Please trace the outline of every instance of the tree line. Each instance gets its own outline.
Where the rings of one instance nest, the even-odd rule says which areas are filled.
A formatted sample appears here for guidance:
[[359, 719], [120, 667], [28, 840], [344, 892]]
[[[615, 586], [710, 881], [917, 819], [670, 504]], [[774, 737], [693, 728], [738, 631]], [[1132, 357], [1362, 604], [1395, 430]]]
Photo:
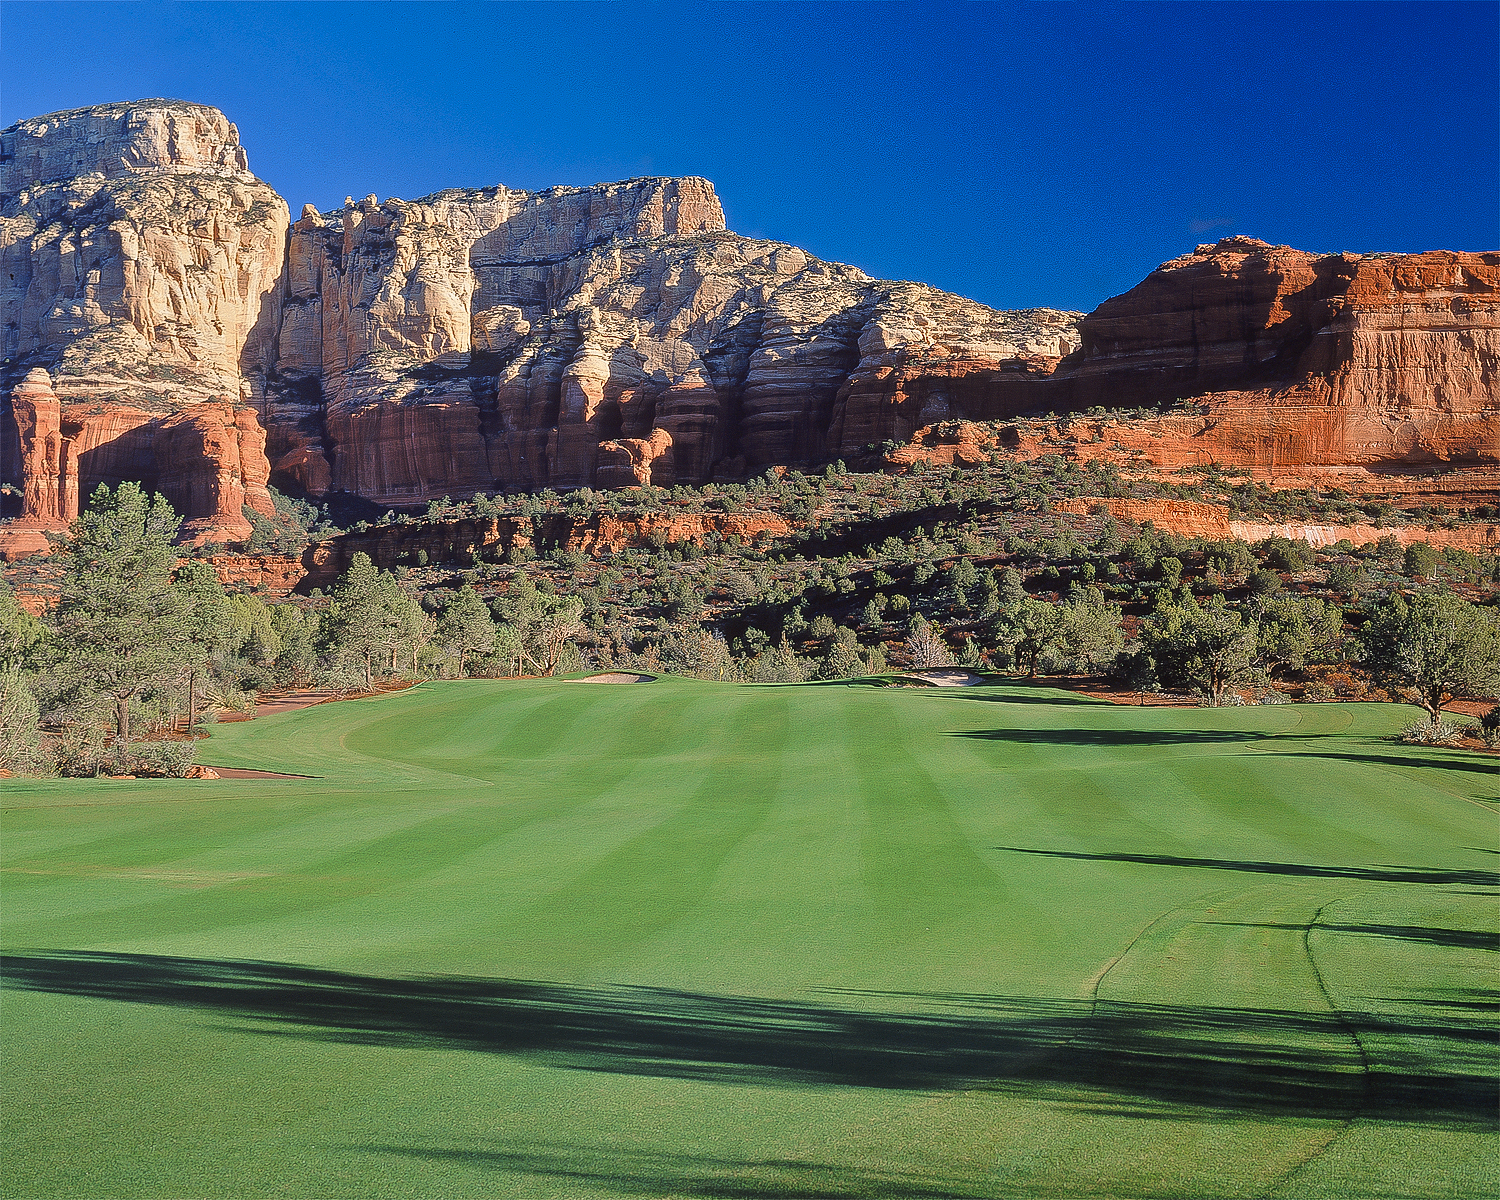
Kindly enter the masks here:
[[[182, 773], [191, 764], [193, 743], [179, 732], [253, 703], [255, 694], [280, 687], [322, 687], [340, 693], [371, 691], [393, 678], [548, 675], [598, 666], [669, 672], [719, 680], [781, 682], [882, 674], [894, 661], [911, 670], [954, 665], [1034, 676], [1102, 673], [1141, 695], [1160, 689], [1197, 692], [1208, 703], [1236, 702], [1247, 688], [1278, 698], [1273, 683], [1314, 663], [1353, 662], [1428, 713], [1418, 740], [1452, 740], [1440, 713], [1457, 696], [1491, 696], [1500, 684], [1500, 627], [1494, 607], [1473, 604], [1440, 584], [1428, 547], [1408, 547], [1403, 565], [1418, 587], [1366, 605], [1356, 629], [1332, 600], [1283, 592], [1279, 571], [1305, 571], [1314, 556], [1306, 544], [1273, 538], [1254, 555], [1244, 543], [1207, 543], [1201, 554], [1205, 578], [1243, 578], [1247, 599], [1232, 603], [1217, 589], [1199, 596], [1184, 577], [1183, 549], [1148, 526], [1127, 539], [1106, 519], [1095, 547], [1007, 538], [1004, 549], [1011, 562], [1041, 561], [1032, 581], [1057, 597], [1033, 594], [1016, 566], [979, 567], [986, 541], [963, 529], [947, 547], [920, 531], [867, 550], [880, 565], [860, 575], [853, 554], [810, 560], [795, 585], [771, 580], [772, 558], [761, 552], [722, 575], [722, 589], [741, 615], [727, 623], [704, 611], [706, 593], [678, 565], [702, 550], [661, 546], [626, 554], [656, 564], [660, 602], [649, 634], [630, 645], [614, 631], [607, 584], [621, 572], [606, 566], [593, 584], [578, 584], [577, 562], [511, 567], [507, 587], [487, 601], [469, 582], [419, 591], [412, 571], [383, 572], [361, 553], [325, 596], [277, 603], [225, 590], [210, 566], [173, 548], [180, 520], [163, 499], [129, 483], [97, 490], [59, 553], [63, 571], [56, 603], [39, 620], [0, 585], [0, 767], [13, 771]], [[1131, 587], [1147, 611], [1128, 626], [1119, 594]], [[848, 625], [808, 608], [821, 602], [849, 609]], [[1351, 567], [1335, 566], [1352, 577], [1336, 584], [1351, 593], [1363, 586]], [[944, 549], [957, 554], [947, 568], [935, 565]], [[559, 584], [545, 568], [574, 572]], [[1126, 563], [1138, 582], [1122, 582]]]
[[526, 585], [515, 587], [491, 609], [470, 586], [427, 600], [360, 553], [321, 604], [267, 603], [260, 596], [228, 593], [208, 562], [180, 558], [173, 543], [182, 521], [164, 499], [128, 482], [96, 490], [61, 550], [62, 572], [56, 603], [39, 619], [20, 606], [10, 588], [0, 584], [0, 768], [15, 772], [183, 774], [193, 762], [193, 740], [172, 735], [228, 710], [250, 708], [257, 693], [277, 688], [321, 687], [340, 693], [374, 690], [383, 679], [424, 675], [545, 674], [582, 663], [573, 640], [581, 627], [581, 602]]

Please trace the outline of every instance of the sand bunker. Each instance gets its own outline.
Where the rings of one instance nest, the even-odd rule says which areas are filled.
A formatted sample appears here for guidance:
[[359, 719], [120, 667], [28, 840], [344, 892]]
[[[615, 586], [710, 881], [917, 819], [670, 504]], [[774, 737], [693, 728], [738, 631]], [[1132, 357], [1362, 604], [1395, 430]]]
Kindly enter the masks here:
[[645, 683], [655, 681], [656, 677], [644, 674], [625, 672], [606, 672], [567, 682], [598, 684], [605, 683]]
[[907, 673], [903, 678], [920, 681], [933, 686], [946, 687], [983, 685], [986, 681], [983, 677], [970, 671], [956, 668]]
[[210, 766], [204, 764], [205, 768], [214, 773], [210, 778], [233, 779], [314, 779], [319, 777], [304, 775], [280, 773], [244, 768], [236, 768], [220, 766]]

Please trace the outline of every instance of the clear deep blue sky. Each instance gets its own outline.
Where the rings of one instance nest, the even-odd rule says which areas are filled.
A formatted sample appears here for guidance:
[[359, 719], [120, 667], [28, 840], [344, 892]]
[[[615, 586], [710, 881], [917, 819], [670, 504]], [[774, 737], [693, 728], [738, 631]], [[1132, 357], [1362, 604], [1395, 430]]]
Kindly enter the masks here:
[[238, 124], [253, 169], [298, 209], [309, 200], [324, 210], [368, 193], [410, 198], [451, 186], [584, 184], [644, 174], [698, 174], [716, 182], [733, 230], [787, 241], [881, 277], [917, 279], [1005, 308], [1046, 304], [1087, 310], [1197, 243], [1240, 232], [1312, 250], [1493, 249], [1500, 245], [1500, 5], [1492, 3], [776, 4], [675, 5], [392, 3], [1, 3], [0, 121], [113, 100], [168, 96], [216, 105]]

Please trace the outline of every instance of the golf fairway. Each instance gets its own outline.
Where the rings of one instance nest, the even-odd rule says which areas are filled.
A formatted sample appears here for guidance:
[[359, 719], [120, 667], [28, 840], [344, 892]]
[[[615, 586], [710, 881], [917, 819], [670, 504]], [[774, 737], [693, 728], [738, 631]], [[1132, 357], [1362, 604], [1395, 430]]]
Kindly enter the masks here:
[[636, 687], [508, 680], [443, 683], [216, 728], [199, 760], [316, 778], [201, 781], [3, 781], [4, 1196], [585, 1197], [1490, 1197], [1500, 1192], [1495, 1140], [1496, 758], [1472, 752], [1397, 746], [1385, 738], [1412, 716], [1398, 706], [1327, 704], [1206, 710], [1121, 708], [1035, 687], [896, 689], [858, 685], [742, 686], [667, 679]]

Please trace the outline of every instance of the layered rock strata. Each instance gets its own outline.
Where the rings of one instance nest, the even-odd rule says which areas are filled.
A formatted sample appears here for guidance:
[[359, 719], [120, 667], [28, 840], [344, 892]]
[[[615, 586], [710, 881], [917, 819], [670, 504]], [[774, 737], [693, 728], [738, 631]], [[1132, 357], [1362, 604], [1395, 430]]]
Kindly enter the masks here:
[[[816, 261], [794, 247], [729, 234], [711, 183], [689, 178], [636, 180], [584, 189], [448, 191], [413, 202], [369, 198], [324, 215], [308, 208], [292, 228], [277, 372], [264, 408], [276, 476], [311, 491], [342, 490], [394, 505], [488, 489], [700, 483], [774, 463], [816, 459], [828, 452], [837, 397], [868, 346], [887, 349], [910, 337], [960, 359], [1004, 363], [1026, 353], [1059, 356], [1078, 344], [1071, 313], [1003, 314], [920, 285], [873, 282], [855, 268]], [[327, 478], [311, 452], [326, 451]]]
[[[1197, 248], [1087, 316], [1047, 309], [1003, 313], [919, 284], [883, 282], [787, 245], [729, 233], [713, 186], [703, 179], [646, 178], [584, 188], [447, 190], [415, 201], [369, 197], [323, 214], [308, 206], [294, 225], [276, 193], [251, 175], [234, 126], [215, 110], [173, 101], [140, 101], [25, 120], [0, 133], [0, 307], [4, 307], [4, 387], [44, 367], [59, 400], [58, 438], [71, 441], [81, 492], [99, 480], [159, 480], [186, 504], [191, 536], [226, 539], [247, 530], [237, 504], [267, 509], [265, 482], [318, 497], [341, 491], [393, 507], [492, 490], [657, 485], [737, 479], [770, 465], [852, 455], [951, 420], [1003, 421], [1022, 413], [1147, 408], [1148, 416], [1102, 418], [1106, 450], [1166, 470], [1213, 463], [1374, 491], [1418, 469], [1492, 478], [1500, 463], [1495, 384], [1500, 358], [1500, 255], [1313, 255], [1240, 237]], [[0, 470], [11, 483], [55, 469], [35, 431], [22, 436], [22, 397], [3, 414]], [[41, 484], [27, 520], [53, 519]]]
[[1059, 501], [1053, 506], [1056, 511], [1083, 514], [1107, 510], [1115, 519], [1139, 526], [1147, 522], [1180, 536], [1219, 539], [1235, 538], [1252, 543], [1275, 536], [1306, 541], [1316, 547], [1329, 547], [1345, 539], [1358, 547], [1390, 537], [1403, 546], [1415, 543], [1454, 547], [1477, 553], [1494, 554], [1500, 547], [1500, 524], [1476, 523], [1453, 528], [1406, 526], [1394, 528], [1365, 523], [1325, 524], [1303, 521], [1273, 522], [1244, 519], [1223, 505], [1161, 498], [1142, 500], [1119, 498], [1081, 498]]
[[227, 403], [200, 403], [163, 416], [121, 405], [62, 405], [45, 370], [36, 368], [11, 390], [11, 413], [22, 458], [23, 506], [21, 517], [0, 526], [0, 559], [11, 560], [49, 551], [49, 534], [64, 534], [78, 514], [80, 499], [100, 484], [135, 479], [164, 494], [184, 519], [181, 538], [189, 544], [244, 541], [253, 531], [243, 512], [248, 507], [270, 517], [275, 512], [267, 487], [269, 468], [264, 452], [265, 436], [252, 409]]
[[1216, 463], [1249, 468], [1261, 477], [1307, 473], [1362, 475], [1440, 468], [1495, 469], [1500, 463], [1500, 254], [1446, 252], [1318, 256], [1245, 238], [1230, 238], [1163, 265], [1135, 289], [1100, 306], [1080, 324], [1084, 346], [1057, 372], [1067, 407], [1165, 405], [1179, 398], [1200, 398], [1198, 413], [1173, 419], [1130, 439], [1151, 462], [1164, 467]]
[[[382, 320], [388, 350], [348, 349], [345, 295], [325, 322], [325, 381], [333, 486], [398, 503], [483, 487], [519, 488], [691, 483], [736, 478], [766, 465], [852, 454], [952, 418], [995, 422], [1024, 412], [1138, 408], [1166, 411], [1197, 398], [1195, 411], [1119, 422], [1109, 441], [1165, 470], [1212, 463], [1378, 491], [1391, 473], [1435, 467], [1493, 471], [1500, 462], [1495, 382], [1500, 362], [1500, 255], [1451, 253], [1317, 256], [1240, 237], [1196, 249], [1085, 317], [1049, 309], [1003, 314], [923, 286], [870, 281], [858, 269], [815, 261], [794, 248], [725, 233], [706, 181], [677, 181], [677, 201], [693, 196], [692, 238], [666, 233], [674, 200], [653, 201], [673, 180], [613, 185], [600, 235], [583, 219], [572, 242], [560, 240], [548, 208], [575, 195], [531, 197], [520, 232], [509, 218], [471, 243], [469, 280], [438, 227], [470, 237], [506, 212], [500, 193], [442, 193], [442, 204], [366, 203], [326, 217], [308, 213], [293, 234], [294, 264], [312, 256], [296, 249], [303, 232], [320, 231], [323, 264], [361, 245], [362, 231], [406, 229], [382, 278], [410, 280], [424, 298], [417, 261], [445, 282], [421, 309], [440, 316], [432, 330], [404, 316]], [[652, 222], [621, 223], [619, 188], [651, 198]], [[473, 313], [466, 356], [456, 314], [466, 293]], [[284, 461], [294, 475], [309, 460], [305, 443], [293, 444]]]
[[[1494, 495], [1500, 464], [1500, 254], [1446, 252], [1318, 256], [1237, 236], [1165, 264], [1130, 292], [1108, 301], [1078, 322], [1082, 347], [1060, 362], [1011, 363], [1001, 379], [965, 378], [964, 401], [951, 417], [994, 421], [1007, 409], [1076, 413], [1113, 408], [1115, 414], [1076, 418], [1045, 444], [1020, 429], [1004, 430], [996, 449], [1026, 457], [1055, 453], [1170, 471], [1212, 465], [1248, 469], [1254, 477], [1289, 486], [1321, 485], [1425, 497]], [[912, 364], [910, 348], [902, 348], [883, 366], [859, 371], [851, 382], [849, 405], [900, 408], [941, 377], [932, 362]], [[981, 447], [913, 445], [892, 460], [976, 461]], [[1012, 402], [1010, 393], [1029, 390], [1031, 400]]]
[[59, 423], [84, 494], [99, 482], [137, 479], [162, 486], [184, 509], [189, 537], [230, 541], [249, 535], [241, 505], [272, 511], [264, 488], [269, 471], [253, 400], [263, 390], [279, 320], [288, 216], [276, 192], [251, 175], [234, 126], [215, 110], [168, 100], [82, 109], [18, 123], [0, 133], [0, 349], [10, 402], [0, 426], [0, 471], [26, 482], [25, 522], [65, 527], [71, 511], [32, 494], [30, 465], [46, 454], [29, 421], [28, 388], [45, 387], [55, 394]]

